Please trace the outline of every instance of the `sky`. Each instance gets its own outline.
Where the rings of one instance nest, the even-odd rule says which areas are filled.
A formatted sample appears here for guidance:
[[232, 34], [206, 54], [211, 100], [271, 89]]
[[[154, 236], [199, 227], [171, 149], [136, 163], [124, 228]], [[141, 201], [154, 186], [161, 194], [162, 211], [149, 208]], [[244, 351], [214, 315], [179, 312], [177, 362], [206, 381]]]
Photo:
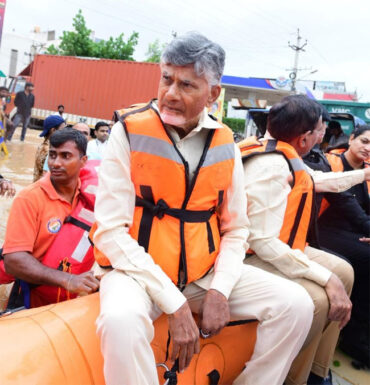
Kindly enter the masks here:
[[171, 41], [173, 32], [180, 35], [188, 31], [197, 31], [220, 44], [226, 51], [225, 75], [269, 78], [288, 77], [294, 62], [294, 52], [287, 43], [296, 44], [297, 28], [299, 28], [303, 44], [307, 38], [305, 52], [300, 53], [298, 67], [302, 69], [298, 74], [298, 79], [330, 81], [344, 81], [348, 92], [357, 92], [360, 102], [370, 102], [370, 0], [313, 0], [309, 1], [295, 0], [261, 0], [257, 1], [245, 0], [133, 0], [7, 0], [3, 32], [29, 33], [36, 25], [43, 30], [56, 30], [57, 36], [61, 36], [63, 30], [72, 30], [72, 20], [80, 8], [86, 20], [87, 26], [95, 32], [95, 37], [105, 39], [111, 36], [116, 37], [123, 32], [126, 39], [134, 31], [139, 32], [139, 42], [134, 55], [135, 60], [144, 60], [149, 44], [158, 38], [162, 44]]

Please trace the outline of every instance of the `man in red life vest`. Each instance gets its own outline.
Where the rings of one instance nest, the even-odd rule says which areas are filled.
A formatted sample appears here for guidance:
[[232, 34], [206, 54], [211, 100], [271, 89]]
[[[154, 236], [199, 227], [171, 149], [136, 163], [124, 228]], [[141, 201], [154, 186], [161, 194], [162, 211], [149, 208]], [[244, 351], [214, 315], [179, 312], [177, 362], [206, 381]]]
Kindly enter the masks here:
[[[88, 231], [88, 222], [84, 219], [94, 220], [88, 217], [88, 210], [93, 210], [93, 199], [89, 203], [89, 196], [82, 190], [80, 176], [81, 169], [85, 166], [87, 160], [86, 153], [87, 139], [77, 130], [63, 129], [53, 134], [50, 139], [49, 162], [50, 172], [38, 181], [23, 189], [14, 200], [9, 216], [3, 249], [4, 263], [6, 273], [30, 284], [38, 286], [31, 290], [30, 307], [36, 307], [55, 301], [66, 293], [83, 294], [94, 292], [99, 288], [99, 282], [89, 270], [93, 262], [91, 249], [90, 261], [82, 267], [76, 262], [85, 263], [85, 255], [83, 251], [78, 255], [77, 250], [84, 250], [88, 252], [89, 248], [84, 248], [88, 243], [87, 235]], [[65, 232], [64, 226], [70, 226], [69, 222], [77, 223], [75, 214], [81, 215], [77, 220], [87, 227], [77, 231]], [[73, 216], [75, 221], [66, 221]], [[80, 206], [79, 214], [75, 209]]]
[[[196, 33], [190, 33], [172, 40], [162, 55], [158, 100], [116, 112], [120, 119], [113, 127], [99, 174], [99, 184], [95, 209], [97, 224], [94, 240], [99, 265], [109, 272], [102, 277], [100, 290], [101, 310], [97, 325], [104, 361], [104, 373], [106, 385], [148, 385], [158, 384], [155, 362], [150, 343], [153, 337], [153, 321], [163, 312], [167, 313], [172, 344], [171, 361], [178, 359], [180, 371], [186, 370], [194, 354], [199, 353], [199, 336], [205, 338], [218, 334], [229, 320], [258, 319], [257, 340], [252, 358], [234, 384], [253, 385], [281, 385], [293, 360], [304, 340], [312, 320], [313, 304], [304, 289], [296, 284], [243, 264], [248, 239], [248, 221], [246, 215], [246, 201], [242, 183], [242, 163], [230, 129], [208, 115], [206, 108], [215, 102], [221, 91], [220, 82], [224, 66], [225, 52], [219, 45]], [[192, 311], [200, 314], [199, 330], [192, 316]]]

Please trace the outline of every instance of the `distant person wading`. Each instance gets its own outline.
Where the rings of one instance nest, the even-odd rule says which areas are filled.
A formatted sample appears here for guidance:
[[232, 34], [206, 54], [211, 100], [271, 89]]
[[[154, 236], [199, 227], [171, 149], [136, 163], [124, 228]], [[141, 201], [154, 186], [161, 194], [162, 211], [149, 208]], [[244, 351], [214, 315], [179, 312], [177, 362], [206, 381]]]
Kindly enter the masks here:
[[27, 82], [24, 91], [17, 92], [14, 103], [17, 108], [16, 114], [13, 120], [13, 126], [12, 130], [8, 132], [7, 136], [7, 140], [11, 141], [14, 133], [18, 125], [22, 122], [22, 129], [20, 138], [21, 142], [25, 140], [26, 133], [30, 119], [31, 115], [31, 111], [33, 107], [35, 102], [35, 98], [33, 94], [34, 86], [32, 83]]

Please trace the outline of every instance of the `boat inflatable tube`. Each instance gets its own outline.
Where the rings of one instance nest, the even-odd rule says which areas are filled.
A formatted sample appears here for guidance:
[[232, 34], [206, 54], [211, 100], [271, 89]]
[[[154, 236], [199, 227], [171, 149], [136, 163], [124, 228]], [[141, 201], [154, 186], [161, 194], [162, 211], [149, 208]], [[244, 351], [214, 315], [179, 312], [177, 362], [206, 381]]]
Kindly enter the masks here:
[[[41, 385], [104, 385], [103, 366], [103, 358], [100, 352], [100, 345], [96, 330], [95, 321], [99, 312], [99, 293], [52, 305], [17, 312], [0, 318], [0, 361], [2, 365], [0, 376], [0, 385], [22, 385], [26, 384]], [[257, 321], [225, 327], [218, 336], [207, 339], [201, 339], [201, 353], [194, 356], [189, 367], [182, 374], [178, 374], [178, 385], [200, 385], [231, 384], [243, 369], [253, 352], [256, 336]], [[171, 369], [171, 362], [165, 362], [168, 334], [168, 324], [166, 316], [162, 315], [155, 323], [155, 338], [151, 341], [157, 364], [164, 364]], [[160, 385], [165, 383], [164, 374], [166, 370], [163, 366], [158, 366], [158, 376]]]

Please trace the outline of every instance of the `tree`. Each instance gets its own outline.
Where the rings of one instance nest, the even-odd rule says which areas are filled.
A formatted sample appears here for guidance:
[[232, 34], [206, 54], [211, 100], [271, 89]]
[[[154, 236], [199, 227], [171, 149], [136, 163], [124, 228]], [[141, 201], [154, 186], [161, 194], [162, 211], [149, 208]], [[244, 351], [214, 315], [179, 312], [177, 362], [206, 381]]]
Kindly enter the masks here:
[[161, 58], [162, 52], [165, 46], [165, 44], [160, 44], [159, 38], [158, 40], [157, 38], [154, 42], [149, 44], [148, 49], [145, 55], [146, 55], [147, 59], [144, 61], [148, 62], [159, 63]]
[[112, 59], [133, 60], [133, 54], [138, 41], [139, 35], [137, 32], [133, 32], [126, 42], [123, 40], [124, 34], [123, 33], [116, 38], [110, 37], [107, 41], [103, 40], [96, 42], [91, 39], [91, 29], [87, 28], [85, 19], [80, 9], [77, 14], [73, 19], [73, 23], [74, 31], [63, 31], [63, 33], [59, 47], [55, 47], [54, 45], [49, 46], [45, 53], [56, 55], [92, 57]]
[[103, 58], [125, 60], [134, 60], [133, 55], [136, 44], [137, 46], [139, 34], [137, 32], [133, 32], [126, 43], [123, 39], [124, 34], [122, 32], [115, 40], [111, 37], [106, 41], [102, 40], [95, 44], [95, 52], [93, 56]]

